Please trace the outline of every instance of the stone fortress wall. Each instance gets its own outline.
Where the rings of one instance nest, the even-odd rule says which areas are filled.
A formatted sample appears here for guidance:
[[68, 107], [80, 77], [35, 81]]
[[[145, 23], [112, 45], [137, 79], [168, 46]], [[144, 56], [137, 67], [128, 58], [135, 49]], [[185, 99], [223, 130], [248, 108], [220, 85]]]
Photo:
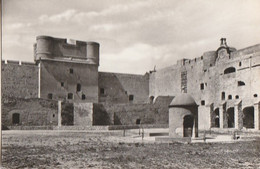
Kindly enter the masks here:
[[[260, 82], [258, 78], [260, 75], [260, 44], [243, 49], [238, 50], [228, 46], [225, 39], [221, 39], [221, 46], [215, 51], [205, 52], [202, 56], [194, 59], [184, 59], [177, 61], [176, 65], [171, 66], [142, 75], [138, 75], [103, 72], [98, 72], [99, 60], [99, 44], [95, 42], [71, 41], [65, 39], [55, 38], [47, 36], [38, 36], [36, 45], [34, 43], [34, 53], [35, 63], [31, 63], [12, 61], [2, 61], [2, 89], [3, 105], [8, 107], [9, 100], [20, 99], [20, 102], [27, 102], [27, 99], [34, 99], [56, 101], [60, 100], [67, 104], [71, 104], [73, 108], [68, 107], [68, 110], [64, 111], [64, 119], [70, 119], [68, 123], [64, 121], [64, 125], [77, 125], [81, 126], [100, 125], [128, 124], [130, 125], [142, 123], [151, 124], [168, 124], [168, 103], [167, 98], [172, 98], [181, 93], [189, 93], [194, 99], [199, 106], [199, 129], [220, 128], [235, 128], [237, 129], [248, 128], [260, 129], [259, 101], [260, 89], [259, 90]], [[8, 125], [12, 124], [10, 117], [13, 112], [9, 106], [4, 112], [9, 119], [3, 121]], [[49, 118], [44, 124], [50, 125]], [[22, 125], [22, 122], [14, 125]], [[29, 112], [30, 105], [27, 112]]]
[[[199, 129], [208, 129], [215, 126], [215, 117], [220, 115], [214, 115], [214, 110], [221, 108], [223, 113], [232, 107], [236, 108], [241, 101], [241, 110], [233, 113], [233, 119], [229, 119], [226, 117], [220, 124], [222, 128], [227, 127], [228, 120], [233, 121], [234, 124], [229, 124], [232, 126], [239, 129], [243, 128], [243, 124], [242, 116], [245, 116], [243, 110], [249, 107], [254, 107], [254, 117], [255, 123], [254, 128], [259, 129], [259, 112], [257, 106], [256, 106], [260, 100], [259, 98], [260, 92], [260, 82], [258, 77], [260, 77], [260, 45], [257, 45], [240, 50], [236, 50], [227, 46], [226, 43], [216, 51], [205, 52], [201, 57], [192, 60], [186, 59], [181, 60], [175, 65], [153, 72], [150, 76], [149, 88], [150, 96], [156, 97], [162, 95], [170, 95], [175, 96], [183, 91], [192, 95], [199, 107]], [[219, 53], [222, 49], [225, 52], [223, 56]], [[225, 111], [223, 108], [223, 104], [227, 104]], [[228, 115], [224, 113], [223, 116]]]

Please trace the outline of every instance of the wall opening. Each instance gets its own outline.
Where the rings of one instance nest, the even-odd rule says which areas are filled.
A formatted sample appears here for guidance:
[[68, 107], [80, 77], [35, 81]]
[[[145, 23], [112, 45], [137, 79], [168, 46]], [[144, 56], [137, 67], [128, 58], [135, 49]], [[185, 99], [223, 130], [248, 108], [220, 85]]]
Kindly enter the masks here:
[[239, 99], [239, 96], [237, 95], [234, 97], [237, 99]]
[[85, 94], [82, 94], [82, 100], [85, 100], [86, 98]]
[[204, 83], [201, 83], [200, 85], [200, 89], [203, 90], [204, 90]]
[[20, 122], [20, 114], [18, 113], [14, 113], [12, 116], [12, 124], [19, 124]]
[[252, 96], [256, 97], [259, 95], [255, 94]]
[[72, 68], [69, 69], [70, 74], [73, 74], [74, 72]]
[[242, 66], [242, 64], [243, 63], [239, 62], [239, 66]]
[[214, 110], [214, 126], [213, 127], [219, 128], [220, 126], [219, 112], [219, 108], [218, 108]]
[[76, 91], [77, 89], [77, 92], [81, 91], [81, 84], [77, 84]]
[[224, 70], [224, 74], [227, 74], [235, 72], [237, 70], [233, 67], [230, 67]]
[[51, 93], [48, 94], [48, 99], [52, 99], [53, 98], [53, 94]]
[[243, 127], [248, 128], [254, 128], [254, 108], [253, 106], [251, 107], [247, 107], [243, 109]]
[[228, 95], [228, 99], [231, 100], [232, 99], [232, 95]]
[[61, 87], [64, 87], [64, 82], [61, 82]]
[[221, 97], [222, 100], [225, 100], [225, 92], [222, 92]]
[[72, 93], [68, 93], [68, 99], [73, 99], [73, 94]]
[[104, 88], [100, 88], [100, 94], [105, 94], [105, 89]]
[[242, 81], [238, 81], [238, 86], [244, 86], [246, 84]]
[[136, 122], [136, 124], [141, 124], [141, 119], [137, 119]]
[[133, 101], [134, 99], [134, 95], [129, 95], [129, 101]]
[[205, 100], [201, 100], [201, 105], [205, 105]]
[[234, 107], [232, 107], [228, 109], [227, 112], [228, 126], [228, 128], [234, 128]]
[[192, 132], [194, 120], [194, 117], [191, 115], [187, 115], [184, 117], [183, 126], [183, 137], [192, 137]]

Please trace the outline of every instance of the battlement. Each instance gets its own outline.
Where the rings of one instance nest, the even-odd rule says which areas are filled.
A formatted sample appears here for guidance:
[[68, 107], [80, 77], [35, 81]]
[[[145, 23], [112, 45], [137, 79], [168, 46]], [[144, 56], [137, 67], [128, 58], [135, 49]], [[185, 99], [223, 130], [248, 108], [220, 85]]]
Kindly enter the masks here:
[[13, 60], [2, 60], [2, 62], [0, 63], [5, 64], [20, 65], [25, 65], [36, 66], [36, 63], [32, 62], [21, 61]]
[[36, 40], [36, 44], [34, 44], [35, 57], [35, 61], [47, 59], [52, 59], [67, 60], [72, 60], [80, 62], [84, 62], [90, 64], [94, 64], [99, 65], [99, 43], [95, 42], [91, 42], [80, 41], [68, 39], [60, 38], [56, 38], [49, 36], [37, 36]]

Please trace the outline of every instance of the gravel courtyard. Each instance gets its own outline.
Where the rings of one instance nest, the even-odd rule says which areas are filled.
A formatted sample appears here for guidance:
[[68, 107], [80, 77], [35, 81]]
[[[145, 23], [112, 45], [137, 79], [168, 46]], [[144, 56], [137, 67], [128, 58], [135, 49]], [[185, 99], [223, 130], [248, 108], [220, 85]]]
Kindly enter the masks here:
[[3, 167], [6, 168], [79, 168], [167, 168], [254, 168], [260, 168], [260, 137], [250, 137], [251, 140], [231, 143], [194, 143], [190, 144], [172, 143], [168, 144], [164, 143], [155, 143], [148, 141], [143, 142], [127, 134], [124, 138], [121, 131], [108, 132], [106, 131], [19, 131], [3, 131], [3, 151]]

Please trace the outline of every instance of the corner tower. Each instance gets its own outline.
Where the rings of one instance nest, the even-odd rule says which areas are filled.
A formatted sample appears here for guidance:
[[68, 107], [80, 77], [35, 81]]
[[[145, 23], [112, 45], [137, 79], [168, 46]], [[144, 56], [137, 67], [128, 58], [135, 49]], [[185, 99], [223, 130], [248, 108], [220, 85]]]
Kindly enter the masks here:
[[66, 100], [74, 102], [98, 102], [98, 77], [99, 55], [99, 49], [100, 45], [96, 42], [90, 42], [70, 40], [60, 38], [56, 38], [49, 36], [38, 36], [34, 45], [34, 57], [35, 61], [38, 65], [39, 69], [39, 98], [42, 98], [58, 100]]

